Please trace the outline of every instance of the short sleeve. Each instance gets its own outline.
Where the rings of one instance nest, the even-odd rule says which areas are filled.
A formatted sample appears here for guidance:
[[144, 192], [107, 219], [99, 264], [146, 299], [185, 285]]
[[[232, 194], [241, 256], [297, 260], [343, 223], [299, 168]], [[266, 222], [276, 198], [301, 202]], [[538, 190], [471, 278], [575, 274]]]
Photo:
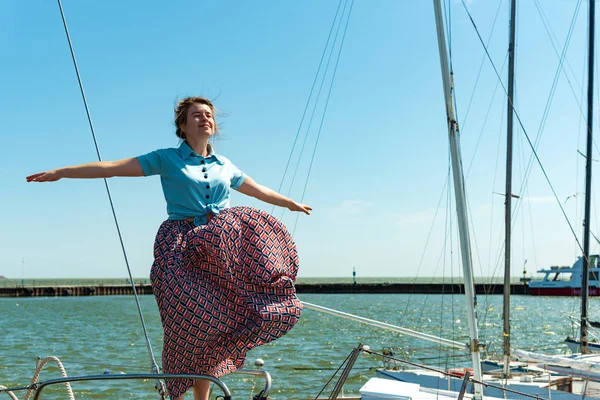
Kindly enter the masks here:
[[138, 156], [137, 158], [143, 170], [144, 176], [159, 175], [161, 174], [163, 162], [162, 161], [162, 150], [159, 149], [151, 152], [144, 155]]
[[243, 183], [247, 175], [240, 170], [235, 166], [235, 165], [231, 163], [231, 176], [230, 187], [233, 189], [238, 189]]

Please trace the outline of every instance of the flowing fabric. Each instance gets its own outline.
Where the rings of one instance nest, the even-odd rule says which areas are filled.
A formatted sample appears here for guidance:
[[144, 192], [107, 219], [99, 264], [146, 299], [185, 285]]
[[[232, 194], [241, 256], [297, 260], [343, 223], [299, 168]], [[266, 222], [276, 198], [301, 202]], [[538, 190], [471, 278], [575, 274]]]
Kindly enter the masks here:
[[[154, 261], [151, 271], [151, 279], [164, 330], [163, 369], [164, 373], [188, 373], [210, 375], [217, 378], [242, 367], [248, 350], [276, 339], [288, 332], [298, 321], [303, 306], [296, 296], [294, 285], [298, 268], [298, 258], [295, 244], [286, 228], [279, 220], [264, 212], [250, 207], [233, 207], [222, 211], [206, 225], [196, 226], [191, 222], [167, 220], [159, 228], [154, 247]], [[193, 380], [187, 379], [166, 380], [171, 398], [177, 397], [193, 386]]]

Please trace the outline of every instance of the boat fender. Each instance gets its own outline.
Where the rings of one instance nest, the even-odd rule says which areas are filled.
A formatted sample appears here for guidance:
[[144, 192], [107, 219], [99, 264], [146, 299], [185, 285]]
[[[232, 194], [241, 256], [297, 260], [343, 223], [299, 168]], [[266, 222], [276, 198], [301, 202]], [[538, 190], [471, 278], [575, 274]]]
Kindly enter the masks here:
[[473, 373], [473, 369], [471, 368], [452, 368], [445, 371], [449, 376], [453, 377], [464, 378], [465, 375], [467, 371], [472, 375]]

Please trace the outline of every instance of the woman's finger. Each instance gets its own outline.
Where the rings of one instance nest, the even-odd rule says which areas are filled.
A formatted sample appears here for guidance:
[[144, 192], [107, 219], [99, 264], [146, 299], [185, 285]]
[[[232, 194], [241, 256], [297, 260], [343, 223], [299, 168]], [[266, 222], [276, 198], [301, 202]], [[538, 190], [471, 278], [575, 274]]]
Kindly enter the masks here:
[[45, 173], [43, 172], [34, 174], [31, 175], [26, 177], [26, 180], [29, 182], [35, 180], [39, 177], [43, 175]]

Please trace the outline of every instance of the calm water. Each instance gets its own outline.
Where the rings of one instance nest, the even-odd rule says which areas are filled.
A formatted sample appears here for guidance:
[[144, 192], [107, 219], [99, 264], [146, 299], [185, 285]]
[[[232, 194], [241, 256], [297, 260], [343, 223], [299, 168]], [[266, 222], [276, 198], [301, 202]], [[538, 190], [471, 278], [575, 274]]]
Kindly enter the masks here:
[[[37, 356], [56, 355], [64, 362], [68, 375], [102, 374], [107, 370], [113, 373], [138, 373], [150, 371], [150, 363], [134, 299], [129, 296], [106, 296], [102, 297], [0, 298], [0, 311], [3, 322], [0, 337], [0, 385], [8, 386], [28, 383], [34, 372]], [[273, 379], [272, 399], [313, 398], [353, 348], [360, 342], [378, 351], [385, 346], [402, 347], [411, 360], [446, 367], [465, 364], [469, 358], [462, 352], [434, 349], [426, 342], [306, 309], [299, 324], [287, 335], [275, 342], [249, 352], [247, 367], [252, 369], [255, 358], [262, 358]], [[378, 320], [466, 342], [466, 317], [463, 312], [465, 301], [462, 296], [418, 295], [315, 295], [301, 295], [302, 300]], [[573, 330], [566, 315], [575, 315], [579, 309], [578, 299], [513, 296], [511, 316], [512, 321], [513, 347], [557, 353], [567, 352], [562, 340]], [[121, 381], [98, 383], [88, 382], [72, 384], [78, 399], [157, 398], [153, 388], [154, 382], [125, 383]], [[479, 299], [480, 336], [491, 345], [491, 351], [501, 352], [502, 302], [501, 295]], [[156, 357], [159, 363], [162, 331], [155, 302], [152, 296], [141, 296], [142, 307]], [[355, 393], [382, 363], [375, 356], [360, 356], [346, 386], [346, 394]], [[250, 377], [231, 375], [223, 379], [232, 391], [234, 399], [249, 398], [251, 387], [262, 388], [263, 382]], [[57, 368], [48, 368], [41, 374], [41, 380], [59, 377]], [[66, 399], [63, 388], [57, 388], [43, 398]], [[590, 309], [595, 310], [600, 299], [591, 298]]]

